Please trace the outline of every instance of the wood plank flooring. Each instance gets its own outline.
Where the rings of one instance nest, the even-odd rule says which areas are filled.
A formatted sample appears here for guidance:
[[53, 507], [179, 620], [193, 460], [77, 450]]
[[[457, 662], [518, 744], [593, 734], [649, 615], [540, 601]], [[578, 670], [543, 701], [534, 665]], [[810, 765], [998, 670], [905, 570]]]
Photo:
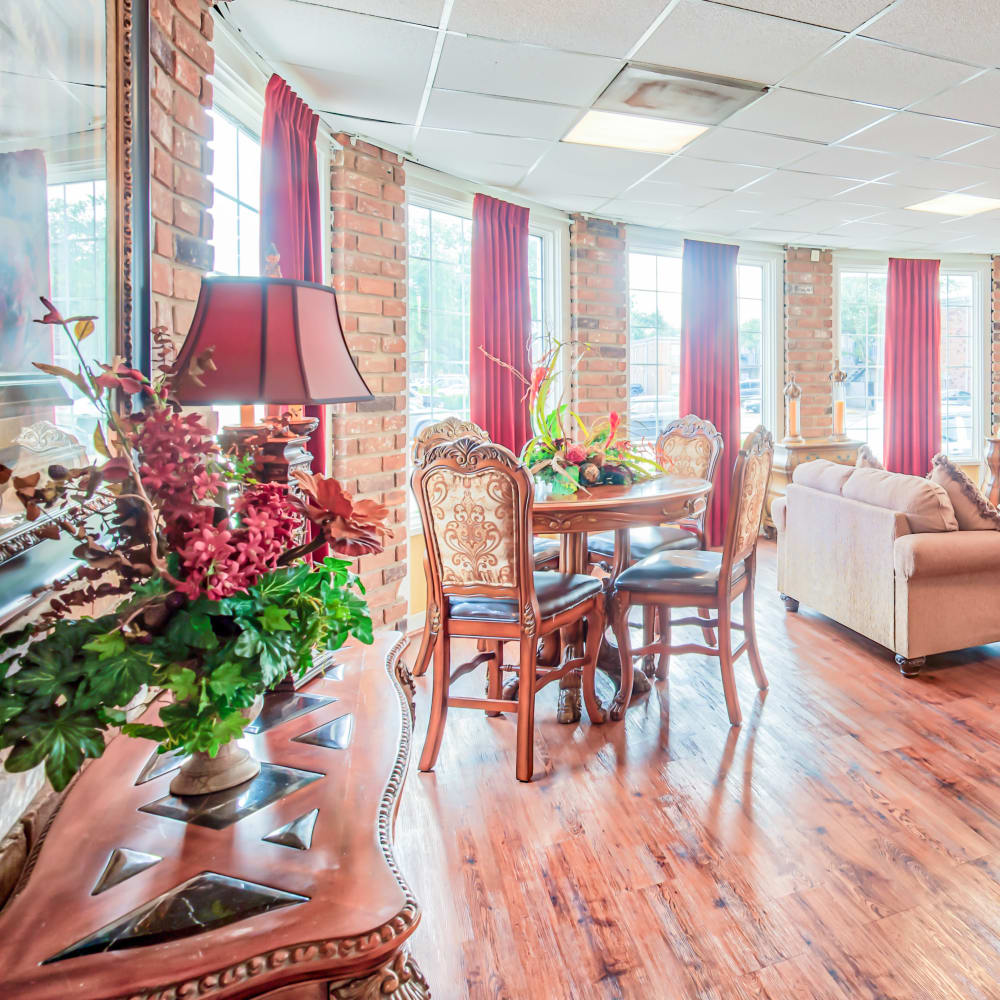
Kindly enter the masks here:
[[[798, 616], [785, 613], [775, 590], [773, 543], [761, 543], [757, 629], [771, 690], [759, 698], [745, 656], [736, 664], [744, 724], [729, 728], [716, 661], [694, 655], [672, 659], [669, 679], [629, 709], [623, 724], [560, 726], [554, 720], [555, 691], [543, 691], [537, 710], [535, 782], [525, 786], [514, 779], [515, 721], [453, 708], [435, 774], [422, 775], [414, 767], [425, 733], [430, 676], [418, 680], [416, 746], [397, 824], [398, 857], [424, 909], [412, 946], [438, 1000], [602, 1000], [609, 997], [689, 1000], [1000, 1000], [1000, 645], [934, 658], [919, 680], [902, 679], [889, 653], [803, 606]], [[484, 682], [478, 674], [467, 679], [478, 694]]]

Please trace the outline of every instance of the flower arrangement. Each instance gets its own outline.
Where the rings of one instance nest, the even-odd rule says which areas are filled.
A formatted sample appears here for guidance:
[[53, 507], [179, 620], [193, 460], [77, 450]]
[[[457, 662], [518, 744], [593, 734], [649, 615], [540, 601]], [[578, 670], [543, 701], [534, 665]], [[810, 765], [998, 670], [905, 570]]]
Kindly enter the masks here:
[[[360, 584], [347, 559], [331, 556], [314, 564], [305, 557], [325, 543], [335, 554], [350, 557], [382, 550], [386, 509], [372, 501], [355, 501], [335, 480], [298, 473], [298, 493], [253, 479], [248, 457], [222, 453], [199, 413], [184, 414], [172, 398], [181, 382], [215, 368], [209, 351], [180, 372], [168, 360], [155, 382], [117, 358], [95, 370], [85, 361], [78, 344], [94, 331], [93, 317], [64, 317], [44, 298], [47, 313], [40, 323], [63, 328], [80, 361], [76, 372], [50, 365], [37, 366], [72, 382], [97, 410], [100, 419], [92, 442], [99, 459], [85, 468], [50, 467], [45, 483], [39, 473], [11, 482], [31, 521], [49, 513], [42, 526], [46, 537], [73, 536], [81, 566], [77, 579], [59, 584], [48, 610], [34, 624], [0, 637], [0, 748], [11, 748], [4, 765], [8, 771], [25, 771], [43, 762], [51, 785], [62, 790], [88, 757], [101, 756], [109, 727], [157, 741], [159, 750], [211, 756], [243, 733], [254, 700], [290, 672], [301, 676], [312, 667], [314, 652], [339, 648], [350, 636], [370, 644], [373, 629]], [[127, 723], [125, 710], [145, 686], [166, 691], [173, 699], [160, 708], [158, 725]], [[77, 612], [95, 601], [122, 598], [114, 609], [96, 618]], [[305, 523], [316, 525], [311, 540], [301, 540]], [[0, 481], [11, 479], [12, 471], [0, 466]], [[165, 331], [156, 330], [153, 338], [163, 348]]]
[[530, 412], [535, 435], [525, 446], [522, 457], [537, 479], [550, 484], [553, 494], [570, 494], [593, 485], [610, 484], [626, 484], [656, 476], [664, 471], [652, 458], [632, 445], [620, 415], [613, 411], [589, 425], [559, 397], [552, 402], [562, 344], [556, 343], [534, 370], [527, 390]]

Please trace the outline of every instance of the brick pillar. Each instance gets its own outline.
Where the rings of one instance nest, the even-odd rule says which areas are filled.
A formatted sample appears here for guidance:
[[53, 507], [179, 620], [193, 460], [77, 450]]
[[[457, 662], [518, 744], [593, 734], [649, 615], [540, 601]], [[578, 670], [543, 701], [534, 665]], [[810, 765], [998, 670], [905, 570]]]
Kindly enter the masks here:
[[206, 0], [152, 0], [150, 26], [151, 97], [150, 101], [152, 250], [151, 267], [152, 317], [155, 325], [168, 327], [179, 344], [191, 324], [202, 275], [213, 267], [214, 252], [210, 244], [212, 219], [209, 213], [214, 194], [208, 176], [211, 171], [211, 150], [206, 146], [212, 135], [212, 124], [206, 110], [212, 106], [212, 87], [207, 78], [214, 68], [212, 4]]
[[[570, 231], [570, 299], [572, 359], [579, 358], [579, 362], [570, 366], [570, 403], [587, 421], [613, 410], [624, 412], [627, 408], [628, 275], [625, 225], [573, 214]], [[580, 356], [578, 345], [589, 345], [591, 349]]]
[[334, 474], [357, 497], [372, 498], [389, 506], [393, 535], [382, 554], [360, 558], [359, 565], [375, 627], [405, 628], [409, 601], [398, 591], [407, 571], [406, 396], [406, 319], [407, 295], [405, 201], [405, 170], [400, 156], [342, 134], [336, 136], [342, 147], [334, 151], [331, 164], [332, 272], [343, 326], [352, 355], [375, 397], [372, 401], [335, 406], [333, 425]]
[[993, 434], [993, 428], [1000, 424], [1000, 256], [993, 256], [992, 260], [991, 277], [991, 389], [990, 424], [986, 429], [988, 435]]
[[[788, 246], [785, 253], [784, 278], [785, 321], [784, 326], [784, 380], [778, 390], [781, 394], [789, 371], [793, 371], [802, 389], [801, 408], [801, 432], [803, 437], [825, 437], [832, 433], [832, 389], [828, 375], [834, 366], [833, 319], [833, 264], [831, 251]], [[818, 261], [811, 260], [814, 253], [818, 255]]]

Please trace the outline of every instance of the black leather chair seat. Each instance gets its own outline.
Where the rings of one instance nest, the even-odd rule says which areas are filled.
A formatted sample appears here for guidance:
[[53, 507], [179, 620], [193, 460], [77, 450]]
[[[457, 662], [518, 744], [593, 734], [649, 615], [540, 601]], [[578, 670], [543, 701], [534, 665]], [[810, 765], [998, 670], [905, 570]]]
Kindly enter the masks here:
[[[603, 582], [591, 576], [579, 574], [574, 575], [555, 572], [536, 572], [533, 577], [541, 618], [548, 618], [581, 604], [601, 591]], [[511, 600], [475, 597], [452, 597], [449, 603], [449, 616], [453, 619], [516, 622], [519, 618], [516, 602]]]
[[557, 540], [541, 537], [535, 537], [533, 541], [533, 552], [536, 565], [545, 563], [559, 559], [560, 546]]
[[[630, 530], [630, 553], [633, 561], [643, 559], [660, 551], [699, 549], [698, 537], [692, 532], [676, 525], [636, 527]], [[613, 532], [602, 532], [588, 537], [588, 550], [592, 553], [608, 559], [614, 558], [615, 536]]]
[[[697, 550], [693, 551], [663, 551], [641, 560], [618, 575], [614, 583], [618, 589], [635, 593], [650, 594], [713, 594], [718, 587], [722, 556], [719, 552]], [[736, 583], [745, 576], [745, 563], [741, 561], [732, 568], [732, 582]]]

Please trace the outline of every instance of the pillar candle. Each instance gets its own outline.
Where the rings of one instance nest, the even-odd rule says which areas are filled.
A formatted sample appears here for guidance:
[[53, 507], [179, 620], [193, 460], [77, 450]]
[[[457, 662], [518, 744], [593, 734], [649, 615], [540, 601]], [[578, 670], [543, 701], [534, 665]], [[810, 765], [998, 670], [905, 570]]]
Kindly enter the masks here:
[[240, 405], [240, 421], [243, 426], [249, 426], [255, 424], [254, 405]]
[[787, 432], [789, 437], [799, 437], [799, 400], [791, 397], [788, 401], [788, 430]]
[[834, 433], [839, 436], [844, 434], [845, 428], [845, 422], [846, 400], [836, 400], [834, 403]]

